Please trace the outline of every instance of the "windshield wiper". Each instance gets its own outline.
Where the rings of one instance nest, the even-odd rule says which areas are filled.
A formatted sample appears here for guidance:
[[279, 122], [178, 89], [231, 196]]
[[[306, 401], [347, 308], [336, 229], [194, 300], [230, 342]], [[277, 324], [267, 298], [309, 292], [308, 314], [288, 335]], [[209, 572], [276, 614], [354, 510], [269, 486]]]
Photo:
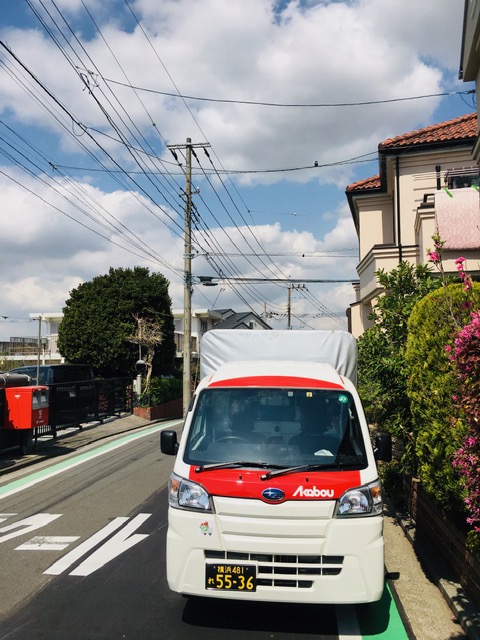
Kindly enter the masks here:
[[360, 462], [350, 463], [346, 463], [338, 462], [340, 463], [316, 464], [309, 464], [292, 467], [283, 468], [263, 474], [260, 478], [261, 480], [265, 480], [287, 474], [301, 472], [332, 470], [339, 470], [354, 469], [359, 467]]
[[258, 468], [279, 469], [284, 469], [283, 466], [271, 464], [264, 462], [238, 461], [230, 461], [228, 462], [212, 463], [199, 466], [194, 468], [196, 473], [200, 473], [206, 471], [220, 469], [224, 469], [240, 467]]

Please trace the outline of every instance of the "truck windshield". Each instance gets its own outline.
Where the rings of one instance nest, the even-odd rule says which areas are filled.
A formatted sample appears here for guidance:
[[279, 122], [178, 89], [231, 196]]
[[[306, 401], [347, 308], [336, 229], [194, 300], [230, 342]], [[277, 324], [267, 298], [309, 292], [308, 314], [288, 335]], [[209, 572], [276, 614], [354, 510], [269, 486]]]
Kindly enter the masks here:
[[367, 466], [366, 452], [353, 398], [348, 392], [318, 389], [246, 388], [216, 388], [202, 391], [197, 401], [184, 455], [185, 462], [203, 467], [231, 462], [238, 468], [240, 460], [246, 466], [271, 467], [277, 469], [306, 465], [313, 465], [320, 470], [322, 465], [331, 468], [336, 466], [361, 469]]

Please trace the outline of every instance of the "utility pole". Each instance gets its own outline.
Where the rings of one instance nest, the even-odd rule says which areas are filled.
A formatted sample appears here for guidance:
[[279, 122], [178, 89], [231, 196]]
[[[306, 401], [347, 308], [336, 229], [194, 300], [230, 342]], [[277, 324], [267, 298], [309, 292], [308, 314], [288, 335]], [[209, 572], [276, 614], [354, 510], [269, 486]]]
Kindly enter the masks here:
[[306, 289], [306, 286], [303, 284], [290, 284], [288, 287], [288, 292], [287, 313], [287, 328], [289, 331], [292, 327], [291, 326], [291, 293], [292, 289]]
[[191, 138], [186, 138], [186, 145], [167, 145], [178, 163], [178, 158], [174, 149], [185, 149], [185, 176], [186, 180], [185, 193], [184, 249], [184, 307], [183, 330], [183, 418], [187, 414], [191, 399], [191, 308], [192, 286], [191, 259], [192, 261], [191, 231], [192, 192], [191, 171], [192, 148], [196, 147], [209, 147], [209, 143], [204, 143], [192, 144]]
[[291, 328], [291, 289], [293, 285], [289, 285], [288, 288], [287, 309], [287, 329], [290, 330]]
[[36, 380], [36, 384], [39, 385], [40, 375], [39, 376], [40, 372], [41, 346], [41, 341], [42, 327], [41, 325], [43, 317], [42, 314], [39, 314], [38, 319], [38, 352], [37, 357]]

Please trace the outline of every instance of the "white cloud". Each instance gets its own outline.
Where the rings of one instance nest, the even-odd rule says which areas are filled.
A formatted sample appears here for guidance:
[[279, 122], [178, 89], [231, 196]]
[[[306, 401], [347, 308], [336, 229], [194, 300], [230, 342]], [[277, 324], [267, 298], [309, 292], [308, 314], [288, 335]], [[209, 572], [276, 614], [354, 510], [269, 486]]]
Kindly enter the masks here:
[[[442, 73], [438, 62], [453, 65], [453, 55], [448, 48], [456, 48], [462, 21], [448, 0], [436, 3], [391, 0], [387, 7], [378, 0], [362, 0], [346, 3], [326, 3], [305, 7], [291, 1], [280, 22], [275, 20], [274, 3], [267, 0], [237, 0], [226, 3], [222, 0], [179, 0], [172, 2], [143, 1], [132, 4], [138, 17], [143, 19], [149, 42], [139, 28], [122, 33], [116, 21], [102, 22], [102, 37], [97, 32], [82, 42], [90, 57], [83, 55], [83, 77], [87, 77], [87, 69], [111, 79], [175, 93], [177, 88], [183, 93], [213, 98], [275, 102], [290, 104], [356, 102], [441, 92]], [[233, 169], [294, 166], [337, 160], [374, 150], [371, 141], [408, 129], [412, 123], [428, 119], [439, 101], [434, 99], [396, 105], [356, 107], [354, 119], [351, 108], [301, 109], [260, 107], [187, 101], [191, 111], [226, 166]], [[13, 49], [71, 110], [83, 124], [109, 128], [104, 114], [50, 40], [36, 31], [6, 30]], [[152, 127], [145, 107], [167, 142], [180, 143], [192, 135], [199, 140], [202, 136], [181, 100], [140, 92], [142, 105], [131, 90], [106, 84], [98, 77], [99, 86], [92, 91], [103, 107], [126, 118], [122, 110], [128, 103], [128, 111], [135, 123]], [[39, 108], [22, 99], [20, 90], [7, 84], [3, 104], [11, 108], [23, 119], [43, 119]], [[109, 149], [115, 147], [107, 140], [102, 141]], [[47, 66], [40, 61], [48, 58], [52, 62]], [[344, 170], [336, 169], [337, 176], [344, 175]], [[119, 101], [108, 91], [112, 87]]]
[[[209, 153], [216, 168], [244, 170], [301, 167], [334, 162], [375, 151], [380, 140], [430, 123], [440, 98], [355, 107], [292, 108], [186, 100], [154, 93], [159, 91], [230, 100], [298, 104], [363, 102], [437, 93], [462, 87], [455, 79], [460, 52], [462, 10], [451, 0], [344, 0], [301, 0], [279, 3], [273, 0], [129, 0], [149, 39], [139, 27], [124, 3], [116, 0], [89, 0], [85, 3], [102, 32], [92, 24], [80, 0], [57, 0], [56, 4], [76, 33], [66, 32], [71, 49], [62, 38], [63, 54], [41, 27], [25, 29], [20, 22], [2, 25], [0, 36], [27, 68], [22, 68], [2, 49], [0, 117], [12, 130], [1, 129], [0, 151], [6, 175], [0, 174], [0, 259], [1, 315], [23, 316], [44, 301], [45, 309], [60, 308], [72, 287], [114, 267], [142, 264], [170, 279], [174, 307], [182, 304], [184, 176], [176, 165], [159, 163], [155, 156], [174, 161], [163, 142], [182, 145], [187, 138], [212, 144]], [[356, 245], [356, 235], [343, 193], [346, 185], [359, 177], [358, 165], [345, 165], [286, 173], [257, 173], [206, 180], [194, 172], [197, 238], [203, 237], [202, 250], [245, 254], [216, 264], [246, 277], [276, 274], [297, 278], [354, 278], [356, 259], [336, 257], [335, 251]], [[270, 216], [264, 224], [246, 227], [245, 207], [265, 210], [265, 204], [253, 202], [256, 184], [270, 185], [272, 209], [330, 211], [329, 215], [289, 219]], [[249, 288], [242, 295], [260, 310], [263, 303], [280, 313], [287, 303], [285, 285], [259, 286], [252, 301]], [[340, 313], [354, 298], [350, 284], [329, 287], [327, 308]], [[219, 290], [195, 287], [194, 300], [204, 307], [215, 300]], [[222, 306], [244, 307], [227, 284], [219, 298]], [[212, 274], [212, 262], [199, 255], [193, 262], [194, 273]], [[17, 162], [46, 181], [40, 182], [9, 163], [18, 150]], [[211, 169], [209, 159], [198, 149], [201, 166]], [[8, 337], [12, 328], [1, 323], [0, 339]], [[261, 253], [260, 245], [266, 249], [265, 262], [248, 254]], [[119, 82], [150, 89], [136, 93]], [[316, 252], [332, 252], [327, 259], [308, 256]], [[317, 186], [311, 201], [304, 200], [312, 185]], [[322, 316], [311, 321], [322, 326], [329, 322]], [[21, 144], [12, 132], [22, 133], [24, 140]], [[135, 171], [128, 178], [119, 168]], [[35, 4], [42, 16], [44, 2]], [[56, 192], [49, 187], [56, 178]]]

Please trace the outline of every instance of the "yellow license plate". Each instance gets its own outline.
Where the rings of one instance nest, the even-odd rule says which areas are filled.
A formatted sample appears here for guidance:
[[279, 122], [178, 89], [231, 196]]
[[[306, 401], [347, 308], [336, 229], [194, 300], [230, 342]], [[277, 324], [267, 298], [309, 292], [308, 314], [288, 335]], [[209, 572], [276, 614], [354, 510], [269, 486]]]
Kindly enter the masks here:
[[242, 565], [220, 564], [206, 564], [206, 581], [205, 583], [206, 589], [213, 590], [239, 591], [252, 592], [256, 591], [256, 569], [255, 565]]

